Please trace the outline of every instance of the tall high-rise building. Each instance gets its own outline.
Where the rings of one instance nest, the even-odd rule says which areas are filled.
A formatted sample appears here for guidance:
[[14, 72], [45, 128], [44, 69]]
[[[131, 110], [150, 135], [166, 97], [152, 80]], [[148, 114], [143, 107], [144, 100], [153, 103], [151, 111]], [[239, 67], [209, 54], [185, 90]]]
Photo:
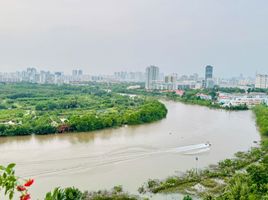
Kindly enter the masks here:
[[207, 65], [205, 69], [205, 80], [210, 79], [214, 78], [213, 77], [213, 67], [209, 65]]
[[83, 75], [83, 71], [80, 69], [75, 69], [73, 70], [72, 71], [72, 76], [82, 76]]
[[165, 78], [164, 82], [167, 87], [166, 88], [170, 90], [176, 90], [177, 88], [177, 74], [173, 74], [165, 76], [164, 80]]
[[268, 75], [261, 74], [257, 74], [256, 76], [255, 87], [258, 88], [264, 88], [262, 89], [268, 88]]
[[78, 69], [78, 76], [82, 76], [83, 75], [83, 71], [80, 69]]
[[48, 83], [49, 72], [44, 71], [40, 71], [40, 76], [39, 83], [43, 84]]
[[80, 69], [74, 69], [73, 68], [72, 73], [71, 81], [77, 82], [82, 81], [83, 77], [83, 71]]
[[75, 69], [73, 70], [72, 71], [72, 76], [77, 76], [78, 74], [77, 70]]
[[145, 88], [148, 89], [153, 89], [153, 84], [159, 80], [159, 68], [155, 66], [152, 65], [146, 68], [146, 77]]
[[173, 74], [165, 76], [165, 83], [176, 83], [177, 81], [177, 74]]
[[32, 83], [36, 83], [37, 81], [37, 69], [35, 68], [27, 68], [27, 72], [25, 73], [27, 73], [27, 77], [28, 81]]
[[209, 65], [207, 65], [205, 69], [205, 80], [204, 84], [205, 88], [212, 88], [214, 87], [213, 74], [213, 67]]
[[56, 84], [60, 84], [64, 82], [64, 73], [62, 72], [55, 72], [54, 75], [54, 83]]

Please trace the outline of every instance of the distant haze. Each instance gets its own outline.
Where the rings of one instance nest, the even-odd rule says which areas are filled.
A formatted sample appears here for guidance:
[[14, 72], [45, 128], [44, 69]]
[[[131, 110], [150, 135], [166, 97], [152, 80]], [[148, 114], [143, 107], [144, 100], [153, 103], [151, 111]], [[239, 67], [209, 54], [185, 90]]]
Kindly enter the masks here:
[[215, 72], [217, 76], [237, 76], [241, 73], [247, 76], [254, 76], [256, 72], [268, 73], [268, 0], [152, 0], [0, 0], [0, 72], [21, 70], [30, 66], [53, 71], [62, 71], [70, 73], [73, 68], [82, 68], [86, 73], [95, 74], [110, 74], [116, 71], [144, 71], [146, 66], [153, 64], [159, 66], [161, 70], [166, 73], [190, 74], [196, 72], [203, 76], [204, 66], [208, 64], [215, 66]]

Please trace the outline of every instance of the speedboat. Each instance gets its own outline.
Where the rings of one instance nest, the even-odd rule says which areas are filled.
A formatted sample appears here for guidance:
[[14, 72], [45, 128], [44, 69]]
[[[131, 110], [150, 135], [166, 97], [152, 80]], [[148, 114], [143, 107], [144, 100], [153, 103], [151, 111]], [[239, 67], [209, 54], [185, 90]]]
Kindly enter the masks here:
[[209, 146], [210, 148], [211, 144], [210, 142], [206, 142], [205, 144], [208, 148]]

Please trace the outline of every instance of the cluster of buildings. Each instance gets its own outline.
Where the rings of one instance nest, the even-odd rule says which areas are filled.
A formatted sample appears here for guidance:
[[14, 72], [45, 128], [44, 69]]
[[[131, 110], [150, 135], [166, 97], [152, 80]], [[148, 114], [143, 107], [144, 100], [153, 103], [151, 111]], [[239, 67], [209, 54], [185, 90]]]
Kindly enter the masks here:
[[120, 72], [115, 72], [113, 78], [115, 81], [124, 82], [145, 82], [145, 73], [143, 72], [130, 72], [122, 71]]
[[164, 78], [161, 78], [159, 70], [159, 67], [155, 66], [150, 66], [146, 68], [146, 73], [145, 88], [148, 90], [167, 90], [188, 89], [194, 89], [209, 88], [213, 88], [215, 84], [215, 80], [213, 77], [213, 67], [209, 65], [205, 67], [205, 78], [202, 78], [197, 75], [199, 74], [195, 74], [188, 76], [184, 75], [180, 77], [178, 77], [178, 75], [174, 73], [169, 75], [164, 76]]
[[71, 74], [66, 75], [62, 72], [39, 71], [35, 68], [28, 68], [23, 71], [7, 73], [0, 73], [0, 82], [24, 82], [44, 84], [63, 84], [81, 83], [93, 81], [100, 82], [135, 82], [137, 83], [144, 82], [146, 90], [176, 90], [193, 89], [212, 88], [216, 85], [220, 87], [233, 88], [237, 87], [242, 89], [255, 88], [268, 89], [268, 74], [257, 74], [255, 79], [251, 78], [246, 78], [241, 75], [238, 77], [227, 79], [218, 78], [214, 77], [214, 67], [210, 65], [205, 66], [204, 75], [202, 78], [196, 73], [189, 75], [185, 75], [179, 76], [175, 73], [164, 75], [157, 66], [151, 65], [146, 68], [145, 72], [130, 72], [124, 71], [116, 72], [112, 75], [101, 75], [95, 76], [84, 74], [82, 69], [73, 69]]
[[[260, 74], [256, 75], [256, 80], [249, 78], [244, 78], [241, 74], [240, 77], [229, 79], [218, 79], [213, 77], [213, 66], [207, 65], [205, 68], [205, 74], [204, 78], [198, 76], [198, 74], [194, 74], [189, 76], [184, 75], [180, 77], [176, 74], [172, 74], [165, 76], [162, 80], [159, 75], [159, 68], [155, 66], [150, 66], [146, 68], [146, 73], [145, 88], [148, 90], [152, 90], [173, 91], [180, 96], [183, 95], [183, 91], [186, 89], [193, 89], [212, 88], [216, 85], [223, 87], [229, 88], [236, 87], [243, 89], [247, 91], [248, 88], [260, 88], [264, 89], [268, 88], [268, 75], [262, 75]], [[242, 105], [246, 105], [249, 107], [263, 103], [268, 104], [268, 97], [266, 93], [249, 93], [245, 92], [244, 94], [240, 94], [218, 93], [217, 98], [218, 103], [225, 107], [235, 106]], [[198, 92], [197, 96], [201, 99], [208, 100], [212, 100], [212, 96]]]
[[127, 71], [116, 72], [112, 75], [95, 75], [97, 76], [92, 75], [84, 74], [82, 69], [73, 69], [71, 74], [65, 74], [62, 72], [57, 72], [45, 71], [43, 70], [39, 71], [35, 68], [28, 68], [23, 71], [12, 72], [6, 73], [0, 72], [0, 82], [9, 83], [26, 82], [30, 83], [47, 84], [64, 84], [81, 83], [93, 81], [100, 82], [145, 82], [145, 72], [125, 72]]
[[160, 73], [159, 67], [155, 66], [150, 66], [146, 68], [145, 77], [145, 88], [148, 90], [165, 90], [188, 89], [193, 89], [212, 88], [216, 85], [220, 87], [231, 88], [238, 88], [247, 90], [249, 88], [255, 88], [268, 89], [268, 75], [262, 74], [257, 74], [255, 79], [250, 77], [245, 77], [241, 74], [239, 77], [235, 77], [227, 79], [219, 78], [214, 77], [214, 72], [213, 74], [214, 68], [210, 64], [205, 67], [204, 77], [199, 77], [197, 73], [187, 76], [188, 75], [183, 75], [179, 77], [177, 74], [173, 73], [169, 75], [164, 76], [164, 75]]
[[239, 77], [235, 77], [228, 79], [218, 79], [218, 83], [217, 85], [221, 86], [219, 87], [232, 88], [238, 88], [242, 89], [253, 88], [255, 84], [255, 79], [250, 77], [243, 77], [242, 73]]
[[66, 84], [83, 82], [104, 80], [103, 79], [103, 77], [99, 76], [92, 76], [84, 74], [82, 70], [80, 69], [76, 69], [72, 70], [72, 74], [68, 75], [66, 75], [62, 72], [58, 72], [42, 71], [44, 70], [39, 71], [35, 68], [27, 68], [26, 70], [22, 71], [7, 73], [0, 73], [0, 82], [10, 83], [23, 82], [33, 83], [44, 84]]
[[268, 98], [267, 94], [263, 93], [252, 93], [238, 94], [220, 93], [218, 95], [218, 103], [222, 105], [224, 107], [236, 106], [241, 105], [246, 105], [249, 107], [250, 107], [261, 104], [267, 104], [268, 106]]
[[268, 88], [268, 75], [264, 74], [257, 74], [256, 77], [255, 88], [259, 88], [264, 89]]

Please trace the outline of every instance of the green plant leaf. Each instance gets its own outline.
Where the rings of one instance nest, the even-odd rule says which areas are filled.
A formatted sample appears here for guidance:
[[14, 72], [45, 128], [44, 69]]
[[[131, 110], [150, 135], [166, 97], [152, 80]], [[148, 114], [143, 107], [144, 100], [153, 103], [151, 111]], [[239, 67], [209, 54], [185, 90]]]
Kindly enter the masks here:
[[7, 168], [11, 169], [15, 167], [17, 165], [14, 163], [12, 163], [8, 165]]

